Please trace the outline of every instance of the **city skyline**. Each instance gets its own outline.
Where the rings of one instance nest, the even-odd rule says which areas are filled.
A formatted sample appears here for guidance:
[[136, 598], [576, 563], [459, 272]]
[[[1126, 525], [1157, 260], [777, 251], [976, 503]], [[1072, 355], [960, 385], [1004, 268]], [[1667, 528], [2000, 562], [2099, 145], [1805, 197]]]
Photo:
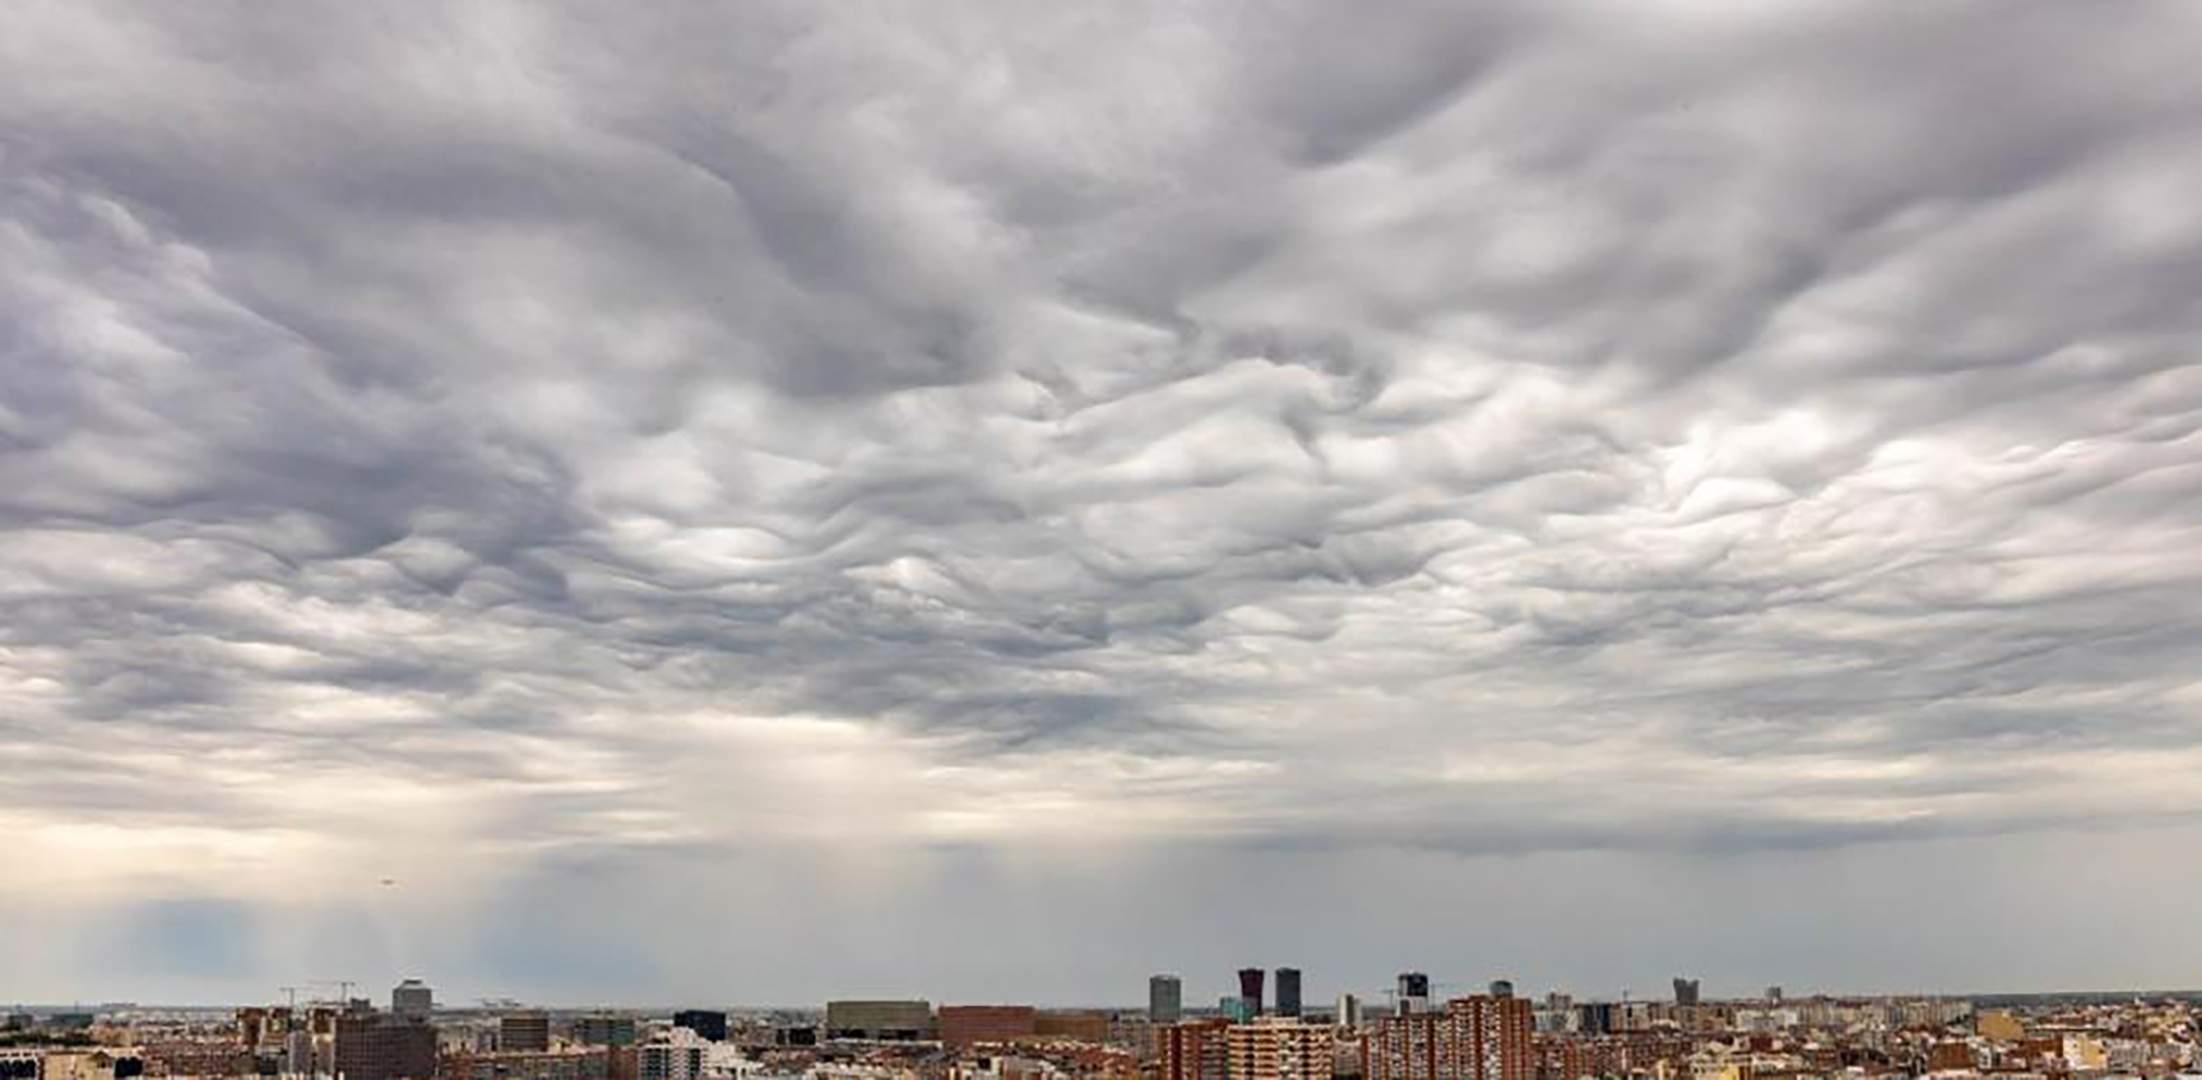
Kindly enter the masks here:
[[[608, 11], [546, 3], [216, 5], [90, 0], [10, 6], [0, 44], [0, 998], [250, 1001], [308, 980], [425, 978], [454, 995], [559, 1002], [880, 999], [1132, 1004], [1155, 972], [1179, 972], [1190, 1009], [1237, 994], [1236, 970], [1303, 970], [1308, 1008], [1424, 970], [1437, 982], [1663, 996], [1678, 974], [1723, 994], [2045, 991], [2202, 984], [2202, 293], [2202, 5], [2049, 3], [1410, 2], [1380, 16], [1335, 3], [826, 6], [773, 1]], [[1234, 1052], [1273, 1065], [1309, 1051], [1240, 1034]]]

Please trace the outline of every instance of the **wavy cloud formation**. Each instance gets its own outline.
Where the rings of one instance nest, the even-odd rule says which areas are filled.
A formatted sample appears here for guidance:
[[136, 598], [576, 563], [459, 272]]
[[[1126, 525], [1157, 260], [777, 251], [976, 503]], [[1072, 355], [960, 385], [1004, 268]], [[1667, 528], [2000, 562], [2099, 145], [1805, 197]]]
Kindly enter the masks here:
[[[391, 875], [413, 885], [388, 919], [461, 928], [533, 891], [575, 898], [529, 924], [551, 939], [666, 879], [767, 912], [925, 879], [918, 910], [957, 910], [957, 859], [991, 860], [1007, 894], [1080, 906], [1046, 852], [1087, 851], [1135, 881], [1191, 881], [1187, 851], [1451, 888], [1462, 855], [1671, 867], [1903, 843], [1978, 852], [2037, 836], [2189, 829], [2202, 809], [2202, 364], [2202, 211], [2188, 180], [2202, 170], [2202, 18], [2191, 6], [1945, 5], [1899, 11], [1832, 5], [1417, 6], [1374, 21], [1337, 7], [740, 6], [645, 20], [536, 4], [409, 10], [61, 4], [17, 13], [0, 45], [0, 821], [27, 857], [0, 897], [20, 914], [159, 899], [91, 936], [108, 943], [217, 923], [260, 959], [190, 953], [177, 994], [318, 946]], [[466, 978], [588, 993], [510, 937], [491, 936]], [[951, 984], [1014, 991], [1009, 970], [939, 957]], [[686, 876], [728, 859], [793, 892]], [[1985, 973], [2116, 980], [2082, 965]], [[685, 975], [640, 961], [614, 988]], [[62, 987], [66, 950], [26, 966]], [[864, 952], [812, 927], [809, 948]]]

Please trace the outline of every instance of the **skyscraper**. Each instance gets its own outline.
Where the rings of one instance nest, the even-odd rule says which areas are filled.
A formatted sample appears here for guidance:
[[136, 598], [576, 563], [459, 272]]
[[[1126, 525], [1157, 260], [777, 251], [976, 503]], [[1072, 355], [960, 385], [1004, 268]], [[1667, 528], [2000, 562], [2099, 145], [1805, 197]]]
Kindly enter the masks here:
[[1430, 985], [1428, 976], [1420, 972], [1404, 972], [1398, 975], [1396, 1013], [1403, 1015], [1428, 1010]]
[[1275, 1015], [1288, 1018], [1298, 1018], [1302, 1013], [1301, 994], [1301, 973], [1298, 968], [1276, 968]]
[[391, 1012], [402, 1019], [424, 1021], [430, 1020], [433, 1008], [433, 991], [419, 979], [407, 978], [392, 990], [391, 1001]]
[[1675, 1004], [1682, 1006], [1696, 1006], [1700, 1000], [1700, 980], [1675, 977], [1672, 982]]
[[1158, 974], [1150, 977], [1149, 988], [1148, 1020], [1155, 1024], [1174, 1024], [1182, 1020], [1182, 985], [1178, 976], [1167, 974]]
[[1237, 973], [1240, 989], [1239, 996], [1245, 1000], [1252, 1014], [1258, 1016], [1264, 1011], [1264, 999], [1265, 970], [1257, 967], [1241, 968]]

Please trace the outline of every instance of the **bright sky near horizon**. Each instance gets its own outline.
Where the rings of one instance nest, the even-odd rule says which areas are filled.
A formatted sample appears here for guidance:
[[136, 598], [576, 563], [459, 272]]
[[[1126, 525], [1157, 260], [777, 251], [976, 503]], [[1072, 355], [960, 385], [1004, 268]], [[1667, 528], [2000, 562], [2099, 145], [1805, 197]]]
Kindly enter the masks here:
[[1604, 996], [1700, 974], [1708, 992], [2202, 985], [2202, 470], [2202, 5], [1561, 3], [1557, 4], [310, 4], [29, 3], [8, 10], [0, 52], [0, 999], [262, 1000], [303, 979], [426, 977], [448, 1000], [812, 1002], [833, 994], [1056, 1002], [1139, 1001], [1148, 972], [1177, 971], [1203, 1003], [1243, 964], [1305, 968], [1309, 1000], [1380, 988], [1399, 969]]

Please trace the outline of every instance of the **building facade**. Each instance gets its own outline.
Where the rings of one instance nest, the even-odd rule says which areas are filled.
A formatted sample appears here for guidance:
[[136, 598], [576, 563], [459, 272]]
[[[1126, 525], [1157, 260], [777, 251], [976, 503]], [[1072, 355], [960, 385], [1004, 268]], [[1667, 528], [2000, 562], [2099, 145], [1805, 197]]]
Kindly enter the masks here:
[[1229, 1027], [1224, 1034], [1227, 1052], [1226, 1073], [1229, 1080], [1331, 1080], [1334, 1069], [1333, 1053], [1334, 1033], [1329, 1025], [1304, 1023], [1297, 1020], [1277, 1017]]
[[527, 1011], [505, 1014], [499, 1018], [498, 1049], [503, 1052], [540, 1053], [548, 1050], [550, 1041], [550, 1022], [547, 1013], [540, 1011]]
[[687, 1029], [704, 1039], [714, 1042], [725, 1042], [728, 1034], [728, 1017], [724, 1011], [692, 1009], [677, 1011], [672, 1018], [674, 1026]]
[[1033, 1038], [1037, 1033], [1036, 1010], [1029, 1006], [1007, 1005], [942, 1005], [938, 1011], [937, 1024], [938, 1037], [945, 1045], [961, 1050], [980, 1044], [1005, 1044]]
[[1280, 968], [1275, 971], [1275, 1014], [1280, 1017], [1297, 1018], [1302, 1014], [1301, 985], [1301, 971], [1296, 968]]
[[827, 1002], [825, 1029], [827, 1038], [902, 1041], [912, 1041], [932, 1038], [933, 1022], [930, 1002], [923, 1000], [841, 1000]]
[[1188, 1020], [1157, 1030], [1158, 1057], [1157, 1080], [1227, 1080], [1229, 1053], [1226, 1033], [1233, 1027], [1227, 1020]]
[[1152, 1024], [1176, 1024], [1182, 1019], [1182, 983], [1176, 975], [1156, 974], [1149, 979], [1148, 1018]]
[[434, 1027], [426, 1022], [365, 1010], [349, 1011], [337, 1018], [333, 1057], [337, 1080], [433, 1080], [437, 1075], [437, 1039]]

